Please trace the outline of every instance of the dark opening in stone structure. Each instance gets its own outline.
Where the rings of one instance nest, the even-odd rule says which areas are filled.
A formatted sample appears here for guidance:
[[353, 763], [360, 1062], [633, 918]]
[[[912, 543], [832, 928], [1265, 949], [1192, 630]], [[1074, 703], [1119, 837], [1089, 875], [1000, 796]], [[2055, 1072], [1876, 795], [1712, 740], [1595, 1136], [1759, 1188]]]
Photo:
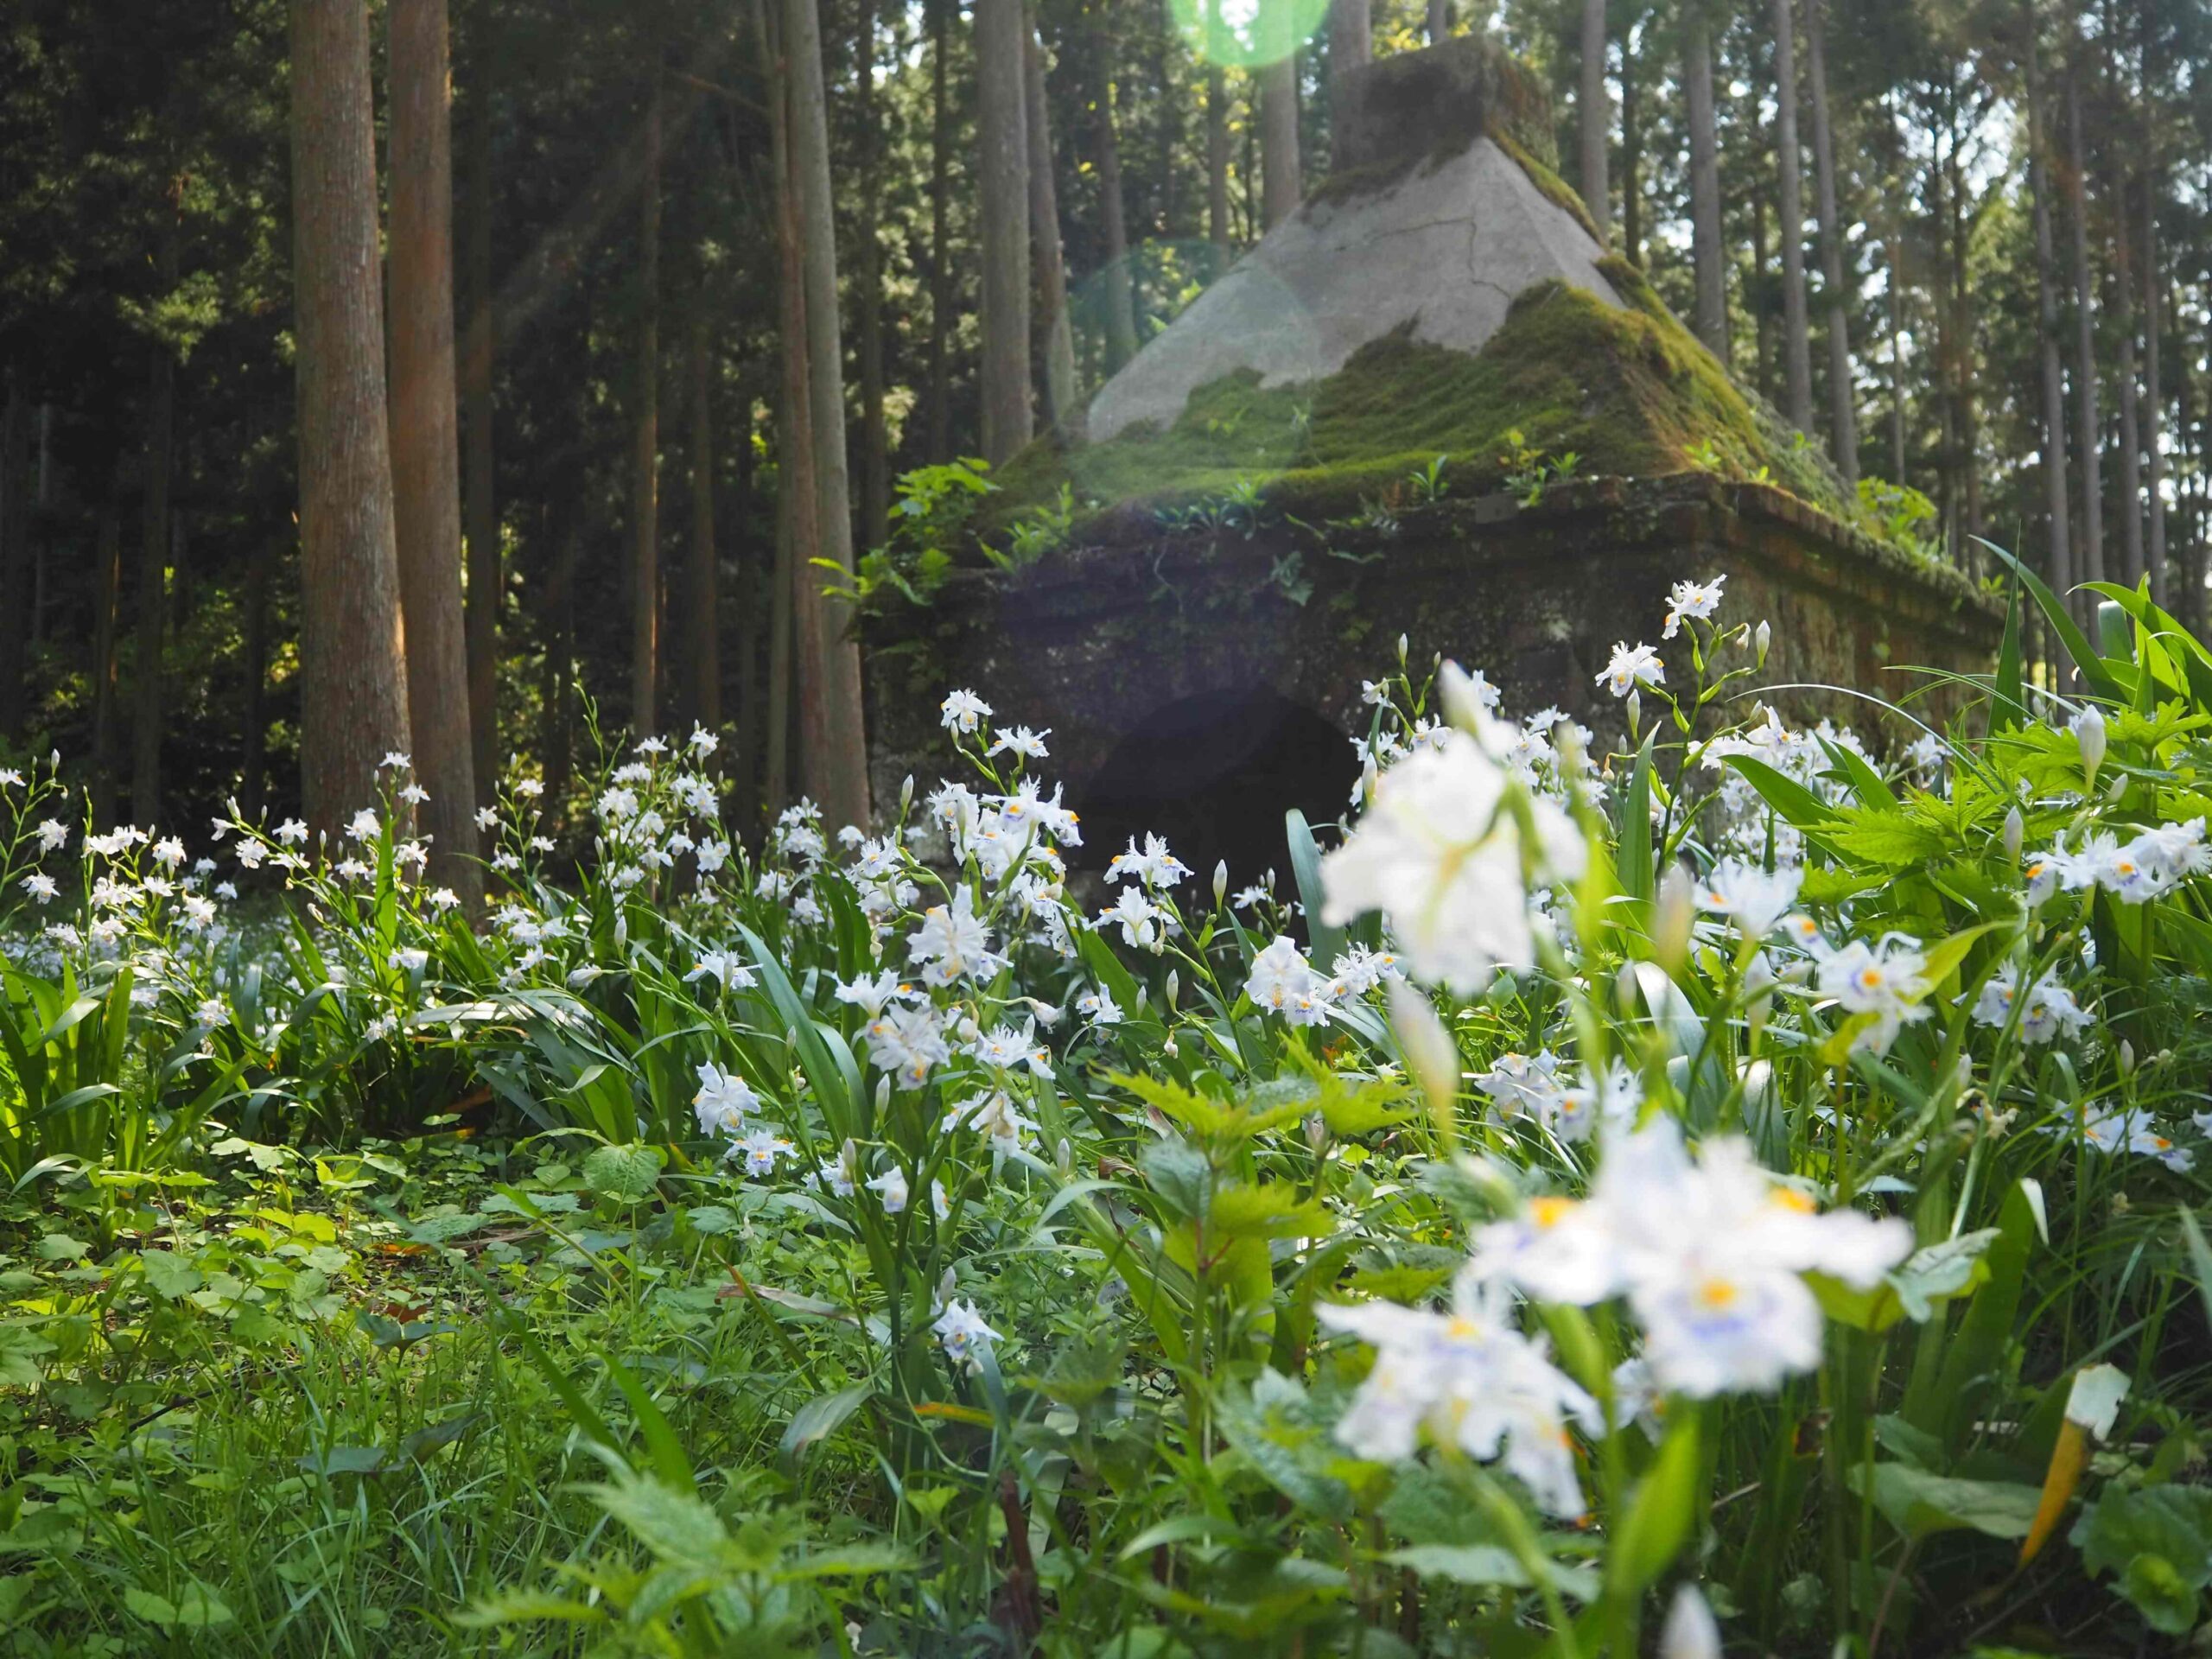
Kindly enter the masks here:
[[1332, 821], [1343, 813], [1359, 771], [1347, 735], [1317, 714], [1262, 686], [1191, 695], [1151, 712], [1113, 748], [1073, 801], [1082, 816], [1085, 842], [1076, 861], [1078, 868], [1103, 869], [1111, 855], [1148, 831], [1159, 833], [1196, 876], [1198, 893], [1206, 893], [1217, 861], [1224, 861], [1239, 887], [1271, 868], [1279, 873], [1278, 891], [1290, 896], [1284, 851], [1284, 813], [1294, 806], [1313, 823]]

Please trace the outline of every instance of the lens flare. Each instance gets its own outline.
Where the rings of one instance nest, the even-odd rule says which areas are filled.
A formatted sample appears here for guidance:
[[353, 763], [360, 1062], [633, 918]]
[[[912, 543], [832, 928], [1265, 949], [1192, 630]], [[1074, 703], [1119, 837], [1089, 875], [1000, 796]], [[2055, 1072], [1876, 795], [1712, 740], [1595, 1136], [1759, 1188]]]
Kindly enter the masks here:
[[1170, 0], [1174, 22], [1193, 53], [1205, 60], [1230, 67], [1250, 68], [1277, 62], [1295, 52], [1313, 37], [1326, 15], [1328, 0]]

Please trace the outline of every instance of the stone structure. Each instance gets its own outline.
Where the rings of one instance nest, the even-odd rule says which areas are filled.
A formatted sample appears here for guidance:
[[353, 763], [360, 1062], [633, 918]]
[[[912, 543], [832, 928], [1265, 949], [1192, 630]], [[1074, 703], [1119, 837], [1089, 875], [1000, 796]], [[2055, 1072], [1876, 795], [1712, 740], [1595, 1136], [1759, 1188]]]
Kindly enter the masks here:
[[[1088, 448], [1035, 450], [1008, 474], [1035, 496], [1063, 478], [1099, 509], [1077, 524], [1071, 544], [1020, 572], [960, 571], [930, 607], [876, 626], [871, 677], [876, 798], [895, 798], [900, 776], [939, 770], [936, 703], [950, 684], [973, 686], [1007, 720], [1052, 729], [1050, 766], [1086, 820], [1086, 854], [1099, 861], [1132, 833], [1155, 827], [1195, 866], [1226, 855], [1239, 879], [1283, 863], [1281, 811], [1295, 804], [1317, 822], [1338, 817], [1357, 776], [1352, 737], [1367, 728], [1360, 684], [1394, 667], [1402, 631], [1418, 675], [1438, 652], [1487, 672], [1516, 715], [1553, 704], [1604, 734], [1619, 729], [1619, 709], [1594, 683], [1616, 641], [1656, 641], [1670, 582], [1726, 573], [1728, 618], [1772, 622], [1766, 683], [1852, 688], [1900, 701], [1929, 692], [1910, 666], [1969, 671], [1990, 660], [2000, 626], [1996, 609], [1968, 583], [1845, 525], [1841, 486], [1663, 312], [1632, 267], [1605, 257], [1573, 195], [1551, 175], [1541, 94], [1509, 58], [1477, 41], [1377, 62], [1351, 97], [1351, 164], [1153, 340], [1091, 403]], [[1219, 449], [1224, 418], [1196, 394], [1224, 386], [1312, 396], [1317, 429], [1340, 404], [1391, 402], [1390, 365], [1421, 365], [1403, 430], [1336, 441], [1343, 453], [1264, 469], [1276, 435], [1252, 447], [1263, 468], [1250, 487], [1192, 511], [1147, 490], [1145, 458]], [[1407, 486], [1407, 465], [1446, 445], [1422, 428], [1422, 404], [1457, 366], [1475, 376], [1459, 387], [1459, 431], [1505, 426], [1514, 411], [1465, 405], [1540, 383], [1553, 395], [1567, 439], [1602, 405], [1613, 448], [1594, 459], [1643, 476], [1581, 476], [1504, 493], [1494, 474], [1452, 477], [1440, 500]], [[1832, 713], [1864, 731], [1878, 722], [1843, 691], [1790, 690], [1775, 697], [1796, 715]], [[1097, 501], [1098, 461], [1119, 454], [1139, 487]], [[1762, 481], [1724, 481], [1711, 460], [1724, 446], [1734, 469]], [[1688, 661], [1669, 652], [1669, 683], [1688, 678]]]
[[[1228, 856], [1239, 875], [1281, 863], [1281, 812], [1295, 804], [1318, 823], [1338, 816], [1357, 777], [1351, 737], [1367, 728], [1361, 683], [1394, 669], [1401, 630], [1417, 677], [1439, 652], [1486, 672], [1514, 716], [1554, 704], [1604, 734], [1620, 730], [1620, 707], [1595, 683], [1616, 641], [1658, 641], [1669, 585], [1686, 573], [1726, 575], [1726, 616], [1773, 625], [1765, 683], [1793, 719], [1829, 715], [1875, 736], [1875, 712], [1840, 687], [1874, 692], [1937, 724], [1958, 701], [1913, 669], [1958, 670], [1987, 662], [2000, 626], [1991, 604], [1961, 579], [1929, 571], [1813, 512], [1783, 491], [1694, 476], [1662, 480], [1597, 480], [1556, 488], [1531, 508], [1508, 496], [1440, 504], [1402, 515], [1395, 531], [1333, 531], [1330, 554], [1315, 555], [1312, 533], [1287, 524], [1253, 533], [1166, 534], [1135, 514], [1104, 523], [1086, 543], [1011, 577], [961, 576], [943, 599], [918, 652], [879, 659], [876, 794], [892, 799], [905, 772], [934, 774], [935, 705], [947, 678], [979, 690], [1007, 720], [1052, 728], [1050, 776], [1065, 780], [1096, 856], [1145, 827], [1160, 829], [1187, 858]], [[1670, 683], [1685, 683], [1689, 668], [1679, 640], [1667, 647]]]

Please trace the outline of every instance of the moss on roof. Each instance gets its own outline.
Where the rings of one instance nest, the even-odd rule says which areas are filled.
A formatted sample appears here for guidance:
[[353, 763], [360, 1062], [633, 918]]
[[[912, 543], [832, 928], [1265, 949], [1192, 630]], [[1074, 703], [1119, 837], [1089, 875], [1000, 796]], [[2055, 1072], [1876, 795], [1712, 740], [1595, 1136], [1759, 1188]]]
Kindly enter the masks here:
[[1865, 518], [1825, 460], [1762, 401], [1746, 395], [1669, 312], [1632, 264], [1611, 256], [1600, 266], [1625, 303], [1620, 307], [1557, 280], [1537, 284], [1516, 298], [1503, 327], [1474, 354], [1413, 340], [1406, 330], [1364, 346], [1336, 374], [1310, 384], [1263, 390], [1255, 372], [1239, 372], [1198, 389], [1172, 427], [1133, 427], [1103, 443], [1068, 448], [1042, 440], [1007, 463], [989, 518], [998, 523], [1071, 484], [1077, 500], [1100, 509], [1137, 503], [1167, 507], [1257, 488], [1274, 508], [1302, 515], [1342, 516], [1401, 486], [1407, 475], [1445, 454], [1452, 493], [1460, 496], [1503, 486], [1515, 431], [1524, 447], [1553, 460], [1574, 454], [1576, 476], [1656, 477], [1705, 470], [1734, 480], [1764, 478], [1830, 515], [1864, 524]]

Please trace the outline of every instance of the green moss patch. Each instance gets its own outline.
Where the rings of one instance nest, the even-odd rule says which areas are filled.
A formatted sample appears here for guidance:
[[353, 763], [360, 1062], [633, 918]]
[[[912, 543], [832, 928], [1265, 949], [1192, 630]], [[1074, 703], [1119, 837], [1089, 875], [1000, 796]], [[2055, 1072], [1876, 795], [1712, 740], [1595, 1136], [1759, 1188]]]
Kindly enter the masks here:
[[1277, 511], [1337, 516], [1357, 512], [1363, 499], [1393, 499], [1409, 474], [1445, 454], [1452, 493], [1466, 496], [1503, 486], [1516, 431], [1524, 448], [1554, 461], [1572, 452], [1577, 476], [1658, 477], [1703, 470], [1732, 480], [1764, 478], [1839, 518], [1859, 518], [1833, 471], [1766, 406], [1745, 395], [1662, 304], [1631, 265], [1609, 257], [1603, 267], [1627, 304], [1620, 308], [1557, 280], [1539, 284], [1517, 297], [1502, 328], [1473, 355], [1414, 340], [1404, 332], [1363, 347], [1338, 373], [1312, 384], [1262, 390], [1251, 371], [1230, 375], [1196, 391], [1173, 427], [1129, 429], [1105, 443], [1066, 449], [1048, 442], [1033, 446], [1003, 471], [992, 518], [1001, 522], [1025, 505], [1052, 498], [1065, 479], [1080, 500], [1103, 509], [1135, 503], [1168, 508], [1257, 491]]

